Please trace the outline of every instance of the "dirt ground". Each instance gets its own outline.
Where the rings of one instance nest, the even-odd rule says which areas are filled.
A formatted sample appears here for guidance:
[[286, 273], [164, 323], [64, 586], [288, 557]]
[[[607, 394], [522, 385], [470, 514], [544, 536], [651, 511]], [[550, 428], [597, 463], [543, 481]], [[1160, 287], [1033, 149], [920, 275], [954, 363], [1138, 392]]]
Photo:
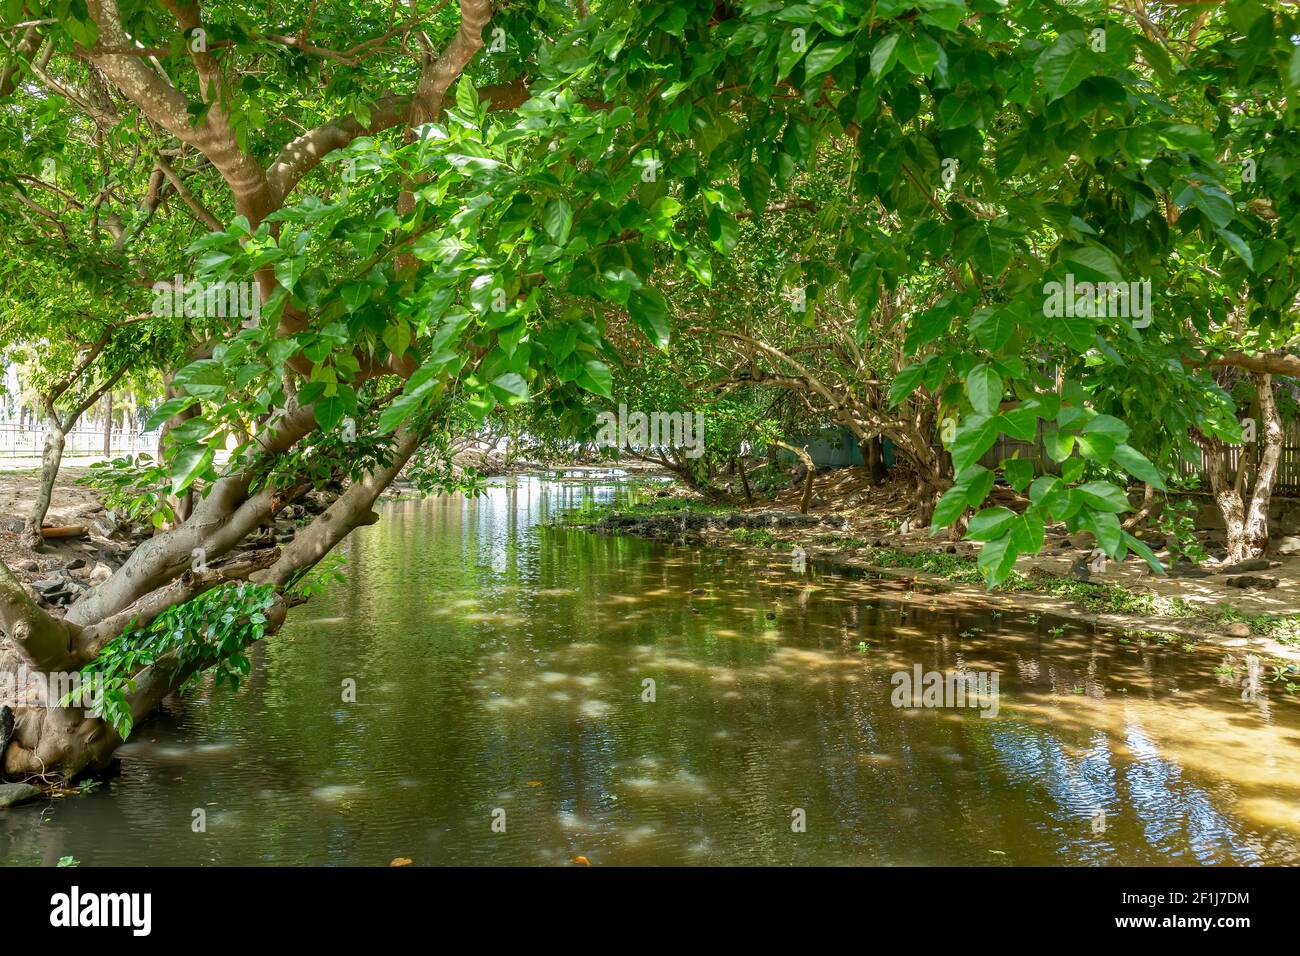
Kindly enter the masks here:
[[[1274, 555], [1268, 557], [1277, 565], [1257, 574], [1278, 579], [1278, 587], [1264, 591], [1246, 590], [1228, 586], [1222, 576], [1191, 578], [1154, 575], [1142, 559], [1133, 554], [1123, 563], [1108, 561], [1104, 572], [1091, 574], [1090, 582], [1115, 584], [1134, 590], [1144, 590], [1168, 597], [1177, 597], [1199, 606], [1231, 605], [1247, 616], [1300, 614], [1300, 558]], [[900, 534], [896, 528], [911, 515], [912, 503], [906, 483], [875, 486], [860, 471], [844, 469], [821, 473], [815, 478], [812, 513], [841, 513], [850, 523], [843, 535], [861, 537], [871, 541], [886, 540], [889, 546], [907, 550], [941, 550], [950, 543], [944, 535], [932, 539], [927, 527]], [[1085, 534], [1049, 535], [1039, 556], [1019, 558], [1015, 568], [1024, 574], [1036, 567], [1056, 575], [1067, 575], [1074, 560], [1092, 553], [1091, 536]], [[776, 505], [782, 509], [797, 510], [802, 489], [793, 488], [777, 494]], [[959, 553], [970, 555], [977, 553], [978, 544], [958, 543]], [[1167, 567], [1170, 563], [1168, 551], [1158, 550], [1157, 555]], [[1072, 547], [1062, 548], [1063, 541], [1069, 540]]]
[[[33, 558], [33, 554], [19, 546], [17, 528], [25, 518], [35, 498], [40, 463], [33, 467], [13, 467], [13, 461], [0, 462], [0, 558], [22, 577], [21, 565]], [[85, 524], [87, 517], [102, 509], [96, 493], [86, 486], [77, 484], [77, 480], [88, 472], [91, 459], [79, 460], [77, 464], [66, 464], [60, 469], [46, 523], [52, 525]], [[42, 558], [68, 558], [94, 552], [100, 546], [91, 538], [47, 542]]]

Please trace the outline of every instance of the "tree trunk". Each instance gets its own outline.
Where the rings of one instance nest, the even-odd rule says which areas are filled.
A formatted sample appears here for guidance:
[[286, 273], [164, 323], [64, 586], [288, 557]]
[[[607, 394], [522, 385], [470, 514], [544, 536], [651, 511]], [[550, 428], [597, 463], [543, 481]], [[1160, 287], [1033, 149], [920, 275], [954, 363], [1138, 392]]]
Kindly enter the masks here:
[[1264, 556], [1269, 539], [1268, 513], [1282, 449], [1283, 429], [1274, 398], [1270, 375], [1256, 372], [1253, 376], [1256, 388], [1256, 403], [1260, 418], [1256, 438], [1261, 444], [1257, 467], [1248, 499], [1246, 495], [1245, 482], [1247, 447], [1243, 446], [1237, 475], [1229, 475], [1226, 446], [1218, 439], [1203, 440], [1207, 461], [1206, 476], [1226, 529], [1227, 561], [1232, 563]]
[[753, 498], [751, 489], [748, 480], [745, 466], [743, 460], [738, 460], [733, 456], [731, 460], [733, 466], [739, 475], [743, 491], [747, 504], [753, 504]]
[[23, 547], [36, 551], [44, 547], [41, 529], [51, 503], [53, 489], [60, 467], [66, 439], [64, 430], [56, 420], [47, 421], [47, 429], [37, 495], [26, 520], [20, 542]]
[[[213, 559], [245, 540], [259, 518], [280, 511], [302, 488], [250, 492], [248, 476], [232, 476], [214, 484], [189, 523], [166, 536], [147, 540], [127, 560], [132, 572], [124, 570], [75, 604], [65, 617], [55, 617], [41, 609], [0, 561], [0, 631], [17, 650], [17, 657], [0, 643], [0, 671], [18, 672], [21, 665], [48, 676], [67, 676], [95, 659], [102, 647], [129, 626], [145, 627], [163, 611], [230, 581], [246, 580], [273, 586], [277, 595], [266, 615], [266, 635], [278, 631], [293, 600], [285, 590], [356, 527], [378, 520], [372, 506], [427, 436], [427, 430], [401, 429], [391, 460], [352, 482], [330, 506], [281, 549], [261, 549], [219, 567], [187, 572], [191, 542], [198, 541]], [[121, 741], [111, 724], [77, 706], [60, 706], [58, 699], [17, 706], [15, 733], [0, 756], [0, 769], [12, 776], [70, 777], [105, 764]], [[137, 673], [127, 699], [134, 722], [138, 724], [195, 671], [169, 654]], [[304, 427], [289, 420], [283, 441], [273, 434], [263, 442], [268, 449], [290, 445]]]
[[798, 457], [802, 463], [805, 471], [799, 509], [801, 513], [809, 513], [816, 469], [812, 458], [808, 451], [804, 448], [794, 446], [778, 440], [775, 444], [789, 451]]
[[106, 458], [111, 458], [112, 423], [113, 409], [113, 394], [111, 389], [105, 393], [103, 400], [104, 407], [103, 450], [103, 456]]
[[872, 437], [861, 445], [864, 459], [864, 466], [869, 477], [873, 484], [879, 484], [885, 480], [887, 473], [884, 459], [883, 440], [879, 437]]

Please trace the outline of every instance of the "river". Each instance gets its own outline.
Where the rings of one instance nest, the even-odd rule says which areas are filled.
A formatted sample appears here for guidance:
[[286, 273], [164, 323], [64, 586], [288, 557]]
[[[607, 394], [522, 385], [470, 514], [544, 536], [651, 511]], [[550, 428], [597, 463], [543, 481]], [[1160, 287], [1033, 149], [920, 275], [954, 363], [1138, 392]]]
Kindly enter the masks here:
[[[689, 549], [548, 525], [564, 510], [638, 493], [636, 484], [520, 477], [494, 481], [483, 497], [386, 502], [379, 523], [359, 530], [343, 545], [349, 576], [292, 613], [282, 632], [254, 649], [252, 677], [236, 692], [205, 685], [138, 729], [120, 752], [121, 770], [90, 793], [0, 812], [0, 861], [50, 865], [69, 855], [84, 865], [237, 865], [540, 864], [1116, 865], [1300, 863], [1300, 702], [1274, 683], [1243, 700], [1241, 662], [1221, 649], [1119, 637], [1097, 629], [932, 600], [899, 601], [904, 585], [793, 567], [789, 555]], [[916, 675], [997, 675], [997, 694], [946, 707], [899, 695], [897, 674]]]

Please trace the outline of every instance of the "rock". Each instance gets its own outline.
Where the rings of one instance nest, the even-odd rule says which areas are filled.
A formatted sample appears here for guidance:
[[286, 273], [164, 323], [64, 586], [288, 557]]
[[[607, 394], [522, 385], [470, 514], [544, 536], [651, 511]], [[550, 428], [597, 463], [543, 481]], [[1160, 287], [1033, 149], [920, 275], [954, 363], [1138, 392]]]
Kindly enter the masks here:
[[40, 798], [42, 794], [41, 790], [34, 786], [26, 784], [0, 784], [0, 809], [7, 809]]
[[1300, 536], [1284, 536], [1277, 544], [1275, 548], [1276, 552], [1281, 555], [1289, 555], [1300, 554]]
[[90, 570], [88, 577], [89, 581], [96, 584], [103, 582], [112, 576], [113, 570], [110, 566], [100, 561], [96, 561]]
[[36, 581], [31, 585], [39, 592], [48, 595], [63, 589], [65, 585], [65, 581], [60, 577], [54, 577]]
[[1228, 586], [1242, 589], [1259, 590], [1267, 590], [1277, 587], [1279, 579], [1270, 577], [1251, 575], [1241, 575], [1225, 579], [1224, 583]]
[[1249, 624], [1242, 622], [1232, 622], [1227, 625], [1224, 630], [1225, 635], [1231, 638], [1247, 638], [1251, 636], [1252, 632]]
[[690, 591], [690, 594], [695, 595], [702, 595], [706, 593], [704, 588], [695, 588]]
[[108, 514], [94, 519], [90, 522], [90, 528], [92, 532], [98, 536], [106, 538], [112, 537], [119, 533], [120, 527]]
[[12, 710], [8, 705], [0, 706], [0, 766], [3, 762], [3, 754], [8, 742], [12, 738], [15, 722]]
[[1266, 559], [1260, 558], [1258, 559], [1250, 559], [1243, 561], [1224, 567], [1216, 569], [1216, 573], [1221, 574], [1241, 574], [1249, 572], [1268, 570], [1270, 566], [1270, 562]]
[[87, 563], [84, 558], [78, 557], [68, 561], [64, 567], [70, 571], [85, 568]]
[[3, 525], [3, 530], [13, 533], [21, 533], [24, 526], [24, 519], [20, 518], [10, 518], [5, 521]]
[[34, 560], [27, 560], [18, 565], [19, 569], [26, 572], [36, 572], [40, 570], [40, 565]]
[[1212, 573], [1203, 569], [1192, 563], [1184, 560], [1178, 560], [1169, 568], [1169, 573], [1171, 577], [1191, 578], [1206, 578], [1212, 576]]
[[1199, 530], [1226, 530], [1226, 524], [1222, 515], [1217, 506], [1212, 504], [1200, 506], [1194, 520], [1195, 528]]

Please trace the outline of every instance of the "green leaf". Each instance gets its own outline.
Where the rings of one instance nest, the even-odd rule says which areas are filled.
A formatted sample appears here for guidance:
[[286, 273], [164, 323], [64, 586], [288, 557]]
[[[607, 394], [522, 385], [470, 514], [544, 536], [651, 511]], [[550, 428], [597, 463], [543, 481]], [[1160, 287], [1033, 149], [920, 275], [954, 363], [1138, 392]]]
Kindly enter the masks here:
[[1095, 512], [1087, 516], [1086, 520], [1080, 523], [1091, 529], [1101, 550], [1112, 558], [1116, 558], [1121, 539], [1121, 527], [1118, 519], [1114, 513], [1106, 512]]
[[981, 549], [976, 563], [984, 573], [987, 586], [993, 587], [1002, 582], [1014, 567], [1017, 555], [1009, 535], [1008, 536], [987, 542]]
[[1119, 263], [1114, 254], [1102, 246], [1089, 244], [1068, 249], [1063, 255], [1064, 261], [1075, 268], [1077, 280], [1094, 282], [1099, 281], [1124, 282]]
[[555, 244], [562, 246], [567, 242], [572, 224], [574, 213], [572, 206], [565, 199], [557, 198], [552, 200], [546, 207], [544, 215], [544, 227], [547, 233]]
[[849, 40], [843, 40], [818, 43], [808, 54], [804, 62], [805, 72], [805, 83], [833, 68], [852, 52], [854, 44]]
[[936, 505], [932, 516], [931, 533], [935, 533], [956, 521], [965, 510], [967, 506], [965, 489], [954, 485], [944, 493]]
[[879, 40], [872, 50], [870, 58], [870, 66], [872, 75], [878, 77], [888, 72], [896, 61], [896, 48], [901, 35], [897, 33], [892, 33]]
[[647, 337], [657, 348], [666, 349], [669, 343], [671, 332], [667, 315], [667, 302], [663, 295], [655, 289], [647, 287], [632, 292], [628, 304], [629, 314]]
[[944, 51], [939, 44], [927, 31], [919, 29], [915, 35], [907, 33], [901, 34], [896, 47], [896, 53], [899, 61], [911, 74], [928, 76], [937, 68]]
[[1092, 74], [1097, 61], [1097, 54], [1090, 49], [1087, 36], [1082, 30], [1072, 30], [1061, 34], [1051, 46], [1041, 54], [1035, 64], [1034, 70], [1042, 82], [1049, 102], [1066, 95]]
[[1163, 576], [1166, 574], [1166, 569], [1149, 547], [1139, 539], [1127, 532], [1122, 532], [1122, 541], [1133, 551], [1143, 558], [1155, 574]]
[[713, 245], [719, 252], [730, 253], [735, 247], [739, 238], [739, 226], [737, 220], [730, 214], [715, 206], [710, 212], [707, 222], [708, 234]]
[[924, 374], [924, 366], [918, 363], [914, 363], [901, 369], [892, 382], [889, 391], [888, 400], [891, 407], [896, 406], [915, 390], [921, 382]]
[[1129, 510], [1131, 506], [1124, 491], [1109, 482], [1095, 481], [1082, 485], [1075, 489], [1085, 503], [1096, 510], [1107, 512], [1121, 512]]
[[1043, 546], [1045, 529], [1041, 517], [1031, 512], [1017, 516], [1016, 520], [1011, 524], [1009, 535], [1011, 545], [1017, 553], [1028, 554], [1037, 554]]
[[521, 376], [513, 371], [496, 377], [491, 383], [491, 390], [497, 398], [503, 405], [510, 406], [517, 405], [527, 400], [529, 393], [527, 384]]
[[1196, 208], [1207, 216], [1216, 227], [1222, 229], [1232, 222], [1236, 215], [1235, 207], [1230, 197], [1222, 190], [1216, 187], [1199, 185], [1192, 188], [1192, 203]]
[[180, 369], [173, 378], [173, 385], [183, 387], [187, 394], [198, 398], [217, 399], [224, 397], [227, 391], [227, 386], [224, 369], [221, 362], [214, 359], [203, 359], [194, 362]]
[[988, 541], [1000, 536], [1005, 532], [1018, 517], [1016, 513], [1007, 508], [999, 506], [982, 510], [972, 518], [968, 528], [967, 539], [975, 541]]
[[180, 396], [161, 403], [148, 418], [144, 426], [144, 431], [151, 431], [159, 427], [172, 417], [184, 411], [196, 403], [198, 399], [192, 396]]
[[585, 364], [578, 378], [578, 384], [587, 391], [606, 398], [612, 398], [612, 375], [606, 364], [598, 360], [589, 360]]
[[966, 379], [966, 390], [972, 405], [978, 413], [990, 416], [996, 414], [999, 408], [1003, 392], [1003, 383], [1001, 377], [989, 365], [981, 364], [971, 370]]
[[1253, 253], [1249, 245], [1238, 234], [1226, 229], [1215, 230], [1219, 236], [1229, 247], [1246, 265], [1248, 269], [1254, 271], [1254, 260]]
[[1023, 317], [1023, 303], [1019, 307], [1002, 305], [980, 308], [972, 316], [970, 322], [971, 332], [985, 349], [991, 352], [999, 352], [1020, 326], [1028, 324]]
[[324, 431], [332, 431], [342, 420], [345, 413], [345, 407], [342, 399], [336, 396], [322, 398], [315, 402], [313, 406], [318, 424]]
[[180, 496], [198, 478], [206, 471], [213, 461], [214, 450], [211, 445], [191, 443], [180, 446], [172, 460], [172, 484], [171, 493], [175, 496]]
[[998, 418], [975, 413], [963, 420], [950, 449], [952, 455], [954, 469], [958, 474], [978, 462], [979, 458], [992, 447], [1000, 433]]
[[1121, 444], [1115, 447], [1113, 460], [1129, 474], [1135, 478], [1161, 490], [1166, 490], [1166, 484], [1161, 474], [1145, 456], [1127, 444]]
[[1030, 459], [1009, 459], [1003, 463], [1003, 469], [1007, 482], [1015, 491], [1020, 492], [1029, 484], [1033, 477], [1034, 465]]

